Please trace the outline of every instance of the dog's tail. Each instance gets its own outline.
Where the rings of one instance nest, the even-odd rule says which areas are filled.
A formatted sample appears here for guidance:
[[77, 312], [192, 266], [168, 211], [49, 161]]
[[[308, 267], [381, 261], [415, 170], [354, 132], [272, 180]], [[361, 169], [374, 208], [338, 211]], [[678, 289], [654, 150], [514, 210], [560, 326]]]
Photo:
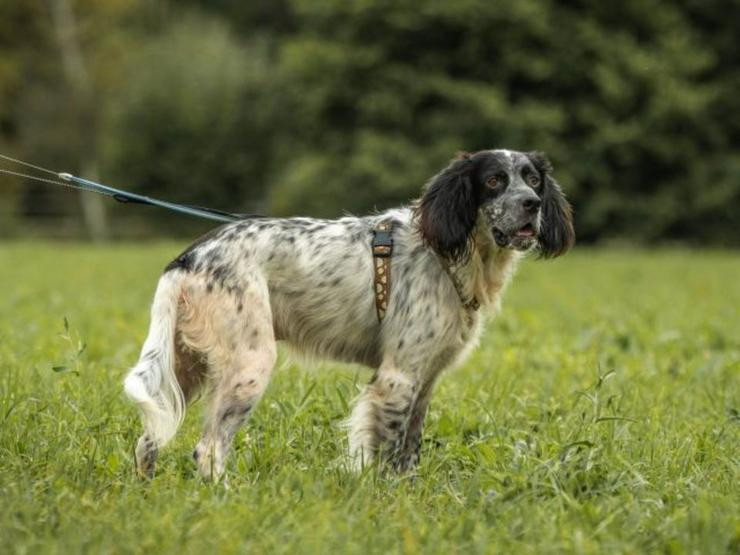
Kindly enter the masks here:
[[175, 338], [178, 306], [181, 286], [181, 273], [177, 271], [169, 271], [160, 278], [151, 309], [151, 325], [138, 362], [131, 370], [125, 380], [124, 385], [125, 392], [131, 400], [138, 404], [142, 412], [142, 417], [145, 433], [161, 447], [169, 441], [177, 431], [184, 417], [185, 407], [185, 400], [175, 373]]

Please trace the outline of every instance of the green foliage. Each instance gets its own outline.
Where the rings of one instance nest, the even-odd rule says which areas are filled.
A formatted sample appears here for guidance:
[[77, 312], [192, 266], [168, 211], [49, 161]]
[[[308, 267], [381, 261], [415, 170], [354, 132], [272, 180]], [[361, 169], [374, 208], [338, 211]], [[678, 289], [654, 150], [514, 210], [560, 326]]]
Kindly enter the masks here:
[[183, 248], [175, 244], [90, 247], [22, 243], [0, 245], [0, 266], [14, 270], [0, 275], [0, 491], [6, 509], [0, 512], [0, 552], [307, 553], [735, 553], [740, 545], [740, 499], [738, 495], [740, 448], [740, 285], [729, 277], [740, 273], [740, 258], [734, 253], [577, 251], [555, 262], [524, 261], [504, 303], [503, 314], [489, 326], [477, 351], [464, 365], [441, 380], [430, 411], [417, 477], [381, 477], [373, 468], [357, 476], [346, 470], [341, 422], [369, 372], [326, 363], [309, 372], [282, 358], [268, 391], [245, 430], [238, 435], [228, 473], [229, 486], [205, 484], [196, 478], [190, 454], [200, 432], [202, 401], [192, 408], [181, 434], [162, 454], [155, 481], [141, 484], [133, 474], [132, 446], [140, 430], [135, 408], [123, 401], [122, 378], [137, 356], [148, 326], [148, 306], [163, 263]]
[[[740, 7], [737, 3], [657, 0], [619, 2], [527, 0], [425, 2], [374, 0], [359, 1], [263, 0], [245, 3], [231, 0], [146, 3], [136, 0], [109, 3], [80, 2], [77, 9], [87, 59], [98, 91], [94, 113], [99, 114], [98, 144], [105, 178], [143, 192], [224, 209], [329, 216], [388, 207], [417, 197], [423, 184], [459, 150], [501, 147], [548, 152], [576, 208], [578, 236], [581, 242], [616, 239], [643, 242], [674, 240], [740, 245], [740, 111], [738, 49]], [[9, 21], [41, 40], [37, 53], [20, 45], [22, 34], [0, 17], [0, 40], [10, 45], [0, 56], [0, 99], [11, 102], [0, 106], [0, 142], [29, 159], [62, 161], [77, 149], [74, 114], [62, 107], [70, 105], [69, 93], [57, 87], [58, 62], [37, 1], [5, 8]]]
[[[292, 3], [300, 31], [281, 38], [279, 62], [294, 98], [292, 152], [314, 152], [287, 167], [287, 183], [276, 190], [278, 213], [293, 212], [322, 193], [341, 202], [324, 202], [324, 213], [348, 204], [344, 197], [368, 188], [355, 165], [385, 167], [388, 161], [384, 151], [368, 149], [365, 139], [369, 133], [390, 150], [400, 153], [392, 170], [397, 196], [372, 187], [373, 199], [384, 207], [418, 194], [419, 184], [436, 172], [457, 149], [476, 149], [502, 145], [522, 150], [540, 149], [549, 153], [576, 207], [579, 236], [586, 240], [621, 236], [644, 241], [670, 237], [732, 242], [740, 235], [734, 214], [740, 206], [736, 148], [737, 122], [718, 121], [713, 107], [722, 99], [736, 107], [738, 101], [723, 89], [721, 74], [708, 78], [721, 62], [702, 38], [715, 28], [698, 29], [680, 7], [660, 1], [609, 5], [588, 3], [574, 7], [536, 0], [501, 2], [493, 9], [485, 2], [426, 3], [410, 2], [296, 2]], [[415, 148], [396, 147], [399, 139]]]
[[266, 93], [264, 83], [268, 74], [264, 47], [257, 42], [248, 47], [238, 44], [221, 21], [191, 15], [170, 26], [161, 34], [142, 38], [126, 56], [124, 71], [127, 77], [111, 102], [110, 118], [106, 136], [106, 165], [112, 178], [131, 185], [134, 190], [148, 195], [175, 198], [182, 202], [197, 203], [213, 206], [241, 206], [258, 201], [264, 194], [263, 174], [270, 144], [262, 140], [267, 119], [255, 98]]
[[[39, 23], [42, 10], [38, 3], [30, 2], [23, 5], [13, 2], [0, 2], [0, 153], [13, 156], [19, 154], [20, 146], [21, 108], [24, 89], [24, 79], [33, 74], [33, 44], [43, 44], [43, 26]], [[12, 234], [17, 227], [18, 209], [22, 201], [22, 180], [7, 176], [0, 176], [0, 237]]]

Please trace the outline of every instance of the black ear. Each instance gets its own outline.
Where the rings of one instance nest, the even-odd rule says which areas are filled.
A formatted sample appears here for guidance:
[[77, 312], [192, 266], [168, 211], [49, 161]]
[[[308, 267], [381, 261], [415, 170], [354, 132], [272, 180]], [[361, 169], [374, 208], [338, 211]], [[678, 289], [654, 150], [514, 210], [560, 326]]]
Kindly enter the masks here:
[[429, 182], [417, 208], [417, 215], [423, 240], [441, 256], [450, 260], [460, 261], [468, 255], [471, 238], [477, 219], [478, 200], [472, 178], [474, 163], [470, 154], [462, 153], [452, 163]]
[[543, 189], [540, 194], [542, 202], [542, 224], [539, 239], [539, 248], [542, 258], [553, 258], [566, 253], [572, 246], [575, 240], [575, 235], [572, 218], [572, 210], [560, 187], [551, 175], [553, 168], [546, 156], [539, 152], [532, 152], [527, 155], [541, 175], [543, 182]]

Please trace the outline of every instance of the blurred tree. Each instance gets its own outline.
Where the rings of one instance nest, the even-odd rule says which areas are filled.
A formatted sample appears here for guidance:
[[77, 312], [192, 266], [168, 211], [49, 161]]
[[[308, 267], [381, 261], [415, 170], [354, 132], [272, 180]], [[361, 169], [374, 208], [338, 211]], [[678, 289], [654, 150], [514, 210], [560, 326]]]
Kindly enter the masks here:
[[[43, 41], [39, 15], [42, 11], [40, 4], [31, 4], [24, 6], [15, 2], [0, 2], [0, 152], [13, 156], [20, 156], [22, 152], [20, 137], [21, 102], [26, 78], [33, 59], [33, 45]], [[23, 181], [2, 175], [0, 179], [0, 234], [11, 234], [17, 227], [18, 207], [21, 202]]]
[[[121, 26], [134, 12], [146, 12], [142, 0], [113, 0], [103, 3], [92, 0], [30, 0], [22, 3], [0, 3], [0, 10], [7, 10], [8, 19], [0, 16], [0, 33], [6, 32], [11, 37], [6, 48], [0, 51], [0, 66], [10, 63], [16, 70], [16, 77], [8, 82], [13, 86], [1, 93], [10, 101], [0, 109], [0, 146], [20, 157], [44, 166], [83, 174], [94, 179], [98, 158], [98, 118], [116, 81], [110, 74], [120, 62]], [[101, 204], [97, 198], [74, 195], [67, 191], [32, 182], [16, 182], [13, 187], [19, 191], [13, 212], [50, 220], [55, 233], [66, 234], [65, 226], [74, 229], [79, 227], [65, 215], [88, 222], [88, 231], [99, 237], [104, 236], [106, 228]]]
[[258, 40], [244, 46], [235, 39], [222, 22], [196, 14], [188, 14], [170, 25], [160, 34], [137, 37], [121, 69], [126, 78], [113, 97], [106, 122], [105, 167], [109, 177], [140, 193], [230, 209], [258, 209], [265, 194], [264, 176], [271, 161], [270, 111], [268, 99], [270, 74], [264, 47]]
[[682, 5], [659, 0], [607, 4], [584, 1], [502, 0], [492, 10], [489, 3], [473, 0], [452, 2], [366, 1], [361, 2], [290, 0], [272, 12], [225, 1], [209, 5], [212, 11], [228, 15], [243, 34], [260, 33], [278, 37], [275, 59], [278, 98], [272, 132], [277, 151], [270, 186], [270, 207], [278, 214], [305, 212], [329, 215], [391, 205], [416, 195], [422, 185], [458, 148], [474, 149], [495, 146], [548, 151], [577, 208], [579, 236], [585, 241], [621, 236], [640, 241], [675, 238], [737, 243], [740, 235], [732, 215], [740, 206], [737, 164], [737, 124], [723, 119], [718, 108], [737, 109], [736, 22], [737, 7], [724, 2], [686, 2]]
[[[103, 174], [110, 180], [149, 194], [236, 210], [333, 216], [391, 206], [417, 196], [424, 182], [460, 149], [473, 150], [495, 146], [548, 152], [575, 207], [580, 241], [619, 239], [646, 242], [677, 239], [740, 245], [740, 110], [738, 53], [740, 3], [717, 0], [630, 0], [615, 4], [578, 0], [427, 1], [395, 0], [254, 0], [113, 1], [102, 7], [92, 0], [78, 0], [82, 34], [83, 51], [89, 53], [104, 120]], [[64, 96], [46, 81], [18, 73], [19, 34], [0, 23], [0, 38], [16, 46], [0, 55], [0, 69], [12, 77], [0, 94], [32, 109], [23, 116], [0, 105], [0, 128], [17, 128], [16, 136], [47, 137], [48, 151], [69, 152], [59, 130], [68, 129], [60, 103]], [[92, 21], [108, 30], [105, 42], [85, 33]], [[33, 67], [45, 67], [33, 50], [27, 49]], [[58, 121], [42, 116], [51, 110]]]
[[[94, 181], [99, 180], [97, 145], [96, 106], [93, 85], [81, 48], [77, 28], [77, 21], [68, 0], [47, 0], [63, 66], [67, 84], [72, 92], [73, 103], [72, 108], [78, 121], [76, 128], [80, 136], [81, 145], [79, 166], [83, 175]], [[84, 219], [92, 239], [98, 241], [108, 238], [109, 233], [104, 201], [99, 195], [82, 194], [80, 197]]]

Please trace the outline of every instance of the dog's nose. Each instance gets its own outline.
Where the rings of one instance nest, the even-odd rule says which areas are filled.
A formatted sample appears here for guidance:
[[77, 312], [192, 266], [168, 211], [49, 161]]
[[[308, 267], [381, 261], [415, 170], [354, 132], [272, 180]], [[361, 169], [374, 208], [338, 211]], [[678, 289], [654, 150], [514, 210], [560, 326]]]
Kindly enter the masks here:
[[526, 197], [522, 202], [522, 206], [524, 210], [530, 213], [534, 213], [541, 207], [542, 201], [537, 197]]

